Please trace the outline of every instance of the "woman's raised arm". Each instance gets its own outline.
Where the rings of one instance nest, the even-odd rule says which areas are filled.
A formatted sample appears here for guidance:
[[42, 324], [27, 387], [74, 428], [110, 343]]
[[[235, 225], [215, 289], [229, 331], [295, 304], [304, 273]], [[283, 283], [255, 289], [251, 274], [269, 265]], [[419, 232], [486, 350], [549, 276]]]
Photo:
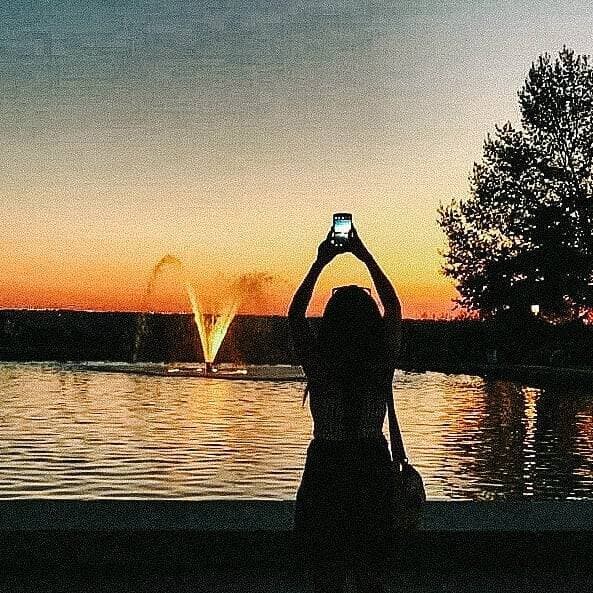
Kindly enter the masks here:
[[365, 264], [370, 274], [384, 309], [384, 316], [386, 332], [386, 338], [389, 345], [392, 358], [394, 360], [398, 354], [401, 344], [401, 321], [402, 315], [400, 302], [396, 292], [391, 282], [382, 270], [372, 255], [364, 245], [358, 236], [355, 228], [353, 227], [351, 232], [349, 244], [349, 250], [360, 260]]
[[324, 266], [319, 260], [315, 260], [305, 277], [296, 291], [294, 295], [288, 311], [289, 320], [304, 318], [313, 293], [314, 287], [321, 272]]
[[316, 283], [322, 270], [338, 253], [343, 253], [344, 249], [331, 243], [330, 239], [331, 230], [327, 237], [319, 246], [317, 257], [303, 280], [294, 295], [288, 311], [289, 324], [294, 347], [298, 358], [306, 374], [314, 364], [315, 340], [314, 335], [306, 318], [306, 313]]

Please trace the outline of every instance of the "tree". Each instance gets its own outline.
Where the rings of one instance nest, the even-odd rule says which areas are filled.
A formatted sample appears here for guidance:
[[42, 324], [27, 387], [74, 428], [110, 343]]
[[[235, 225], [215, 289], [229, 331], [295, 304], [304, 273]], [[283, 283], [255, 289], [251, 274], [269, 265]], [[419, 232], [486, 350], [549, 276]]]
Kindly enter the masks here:
[[483, 148], [482, 162], [474, 164], [470, 180], [470, 196], [439, 207], [438, 222], [449, 240], [444, 254], [443, 273], [455, 280], [460, 296], [456, 301], [465, 309], [489, 316], [506, 309], [525, 309], [537, 303], [543, 316], [556, 319], [579, 318], [590, 312], [593, 302], [593, 69], [587, 56], [576, 55], [565, 46], [554, 61], [547, 53], [533, 63], [523, 86], [518, 92], [522, 129], [517, 129], [509, 122], [496, 128], [493, 136], [487, 135]]

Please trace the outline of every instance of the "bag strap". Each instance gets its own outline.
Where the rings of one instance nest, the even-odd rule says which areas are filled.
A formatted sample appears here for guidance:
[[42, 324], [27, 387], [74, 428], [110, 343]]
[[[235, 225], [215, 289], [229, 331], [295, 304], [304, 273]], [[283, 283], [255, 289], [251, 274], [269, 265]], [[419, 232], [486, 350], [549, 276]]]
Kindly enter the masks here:
[[393, 388], [390, 384], [389, 395], [387, 398], [387, 404], [389, 428], [392, 461], [399, 461], [402, 465], [408, 463], [408, 459], [403, 442], [401, 433], [395, 411]]

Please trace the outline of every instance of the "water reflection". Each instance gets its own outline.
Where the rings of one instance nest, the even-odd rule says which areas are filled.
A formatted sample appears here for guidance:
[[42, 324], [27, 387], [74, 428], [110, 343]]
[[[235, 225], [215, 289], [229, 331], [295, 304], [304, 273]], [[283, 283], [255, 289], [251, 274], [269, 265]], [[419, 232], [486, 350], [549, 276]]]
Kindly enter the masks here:
[[571, 393], [522, 387], [512, 383], [499, 381], [484, 382], [481, 390], [471, 400], [464, 400], [466, 405], [452, 413], [450, 450], [455, 454], [452, 460], [459, 470], [448, 476], [449, 496], [456, 498], [466, 498], [469, 492], [476, 498], [487, 499], [533, 497], [539, 499], [568, 498], [593, 498], [592, 484], [593, 456], [590, 439], [585, 436], [588, 428], [590, 435], [593, 413], [593, 398]]
[[[523, 389], [512, 383], [496, 381], [484, 381], [476, 416], [477, 420], [472, 440], [459, 438], [459, 442], [466, 452], [466, 456], [460, 472], [471, 477], [472, 482], [480, 485], [479, 497], [489, 499], [501, 496], [512, 497], [520, 496], [524, 493], [526, 456], [533, 454], [528, 450], [527, 443], [531, 444], [533, 431], [526, 415], [526, 404]], [[462, 424], [458, 429], [460, 435], [467, 431]]]
[[568, 394], [553, 390], [543, 390], [538, 400], [536, 430], [537, 439], [536, 460], [538, 469], [535, 486], [536, 494], [550, 491], [557, 498], [575, 498], [590, 496], [591, 480], [593, 473], [593, 450], [590, 438], [586, 438], [586, 425], [590, 427], [593, 416], [593, 399], [576, 394]]
[[[302, 384], [140, 376], [65, 370], [56, 365], [0, 365], [0, 496], [152, 497], [216, 498], [220, 496], [293, 499], [300, 479], [311, 428], [308, 408], [301, 408]], [[404, 437], [410, 456], [424, 474], [430, 499], [553, 498], [593, 498], [593, 398], [559, 391], [531, 389], [507, 382], [483, 380], [477, 377], [402, 373], [397, 376], [395, 395]]]

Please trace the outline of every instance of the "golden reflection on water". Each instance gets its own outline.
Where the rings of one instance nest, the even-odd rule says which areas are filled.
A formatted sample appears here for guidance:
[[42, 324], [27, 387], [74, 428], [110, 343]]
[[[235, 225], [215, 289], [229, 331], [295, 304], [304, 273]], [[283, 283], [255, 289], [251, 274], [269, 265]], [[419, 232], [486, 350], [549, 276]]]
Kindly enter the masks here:
[[[20, 365], [0, 363], [0, 497], [44, 496], [101, 497], [295, 498], [311, 433], [310, 410], [301, 407], [302, 382], [277, 383], [191, 378], [158, 377], [65, 370], [56, 365]], [[560, 498], [593, 498], [593, 396], [527, 388], [511, 383], [460, 375], [398, 373], [395, 385], [396, 405], [408, 454], [425, 478], [429, 499]]]
[[536, 429], [537, 411], [536, 404], [539, 391], [535, 389], [525, 387], [521, 390], [524, 401], [524, 421], [523, 468], [524, 496], [534, 496], [534, 483], [536, 468]]

